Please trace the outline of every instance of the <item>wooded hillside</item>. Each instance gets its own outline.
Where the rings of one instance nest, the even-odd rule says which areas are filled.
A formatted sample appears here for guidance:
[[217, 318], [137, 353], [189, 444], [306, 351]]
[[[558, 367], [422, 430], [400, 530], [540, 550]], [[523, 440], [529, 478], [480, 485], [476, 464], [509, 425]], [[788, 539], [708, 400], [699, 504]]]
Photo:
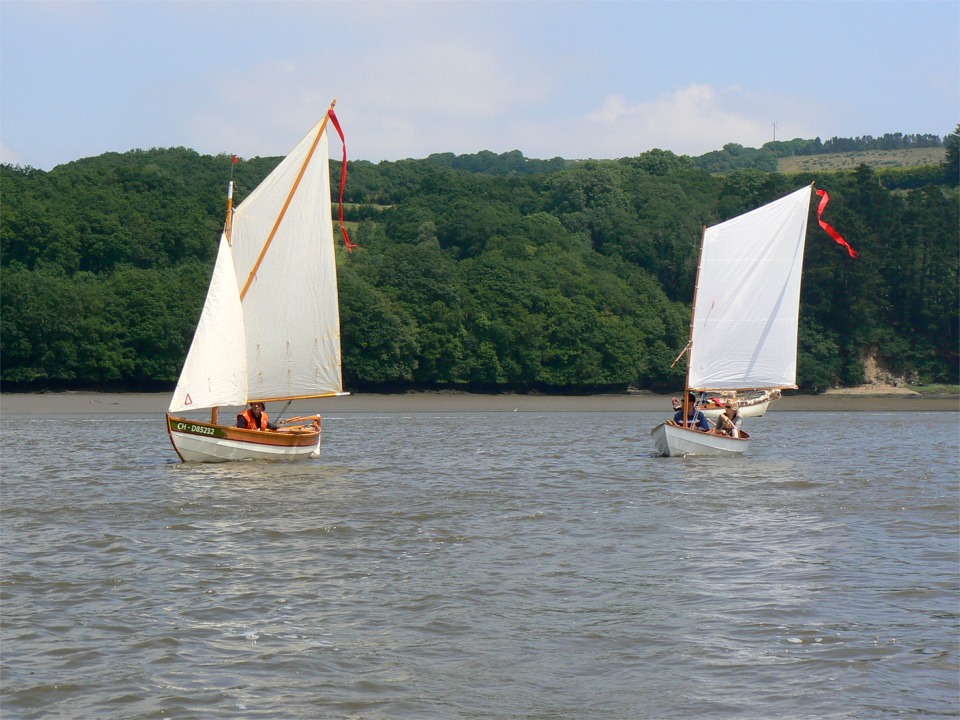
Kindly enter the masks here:
[[[960, 232], [956, 131], [945, 143], [946, 164], [892, 171], [860, 165], [849, 171], [785, 174], [754, 169], [730, 169], [739, 151], [730, 145], [709, 162], [658, 150], [614, 161], [529, 160], [519, 153], [433, 156], [424, 160], [350, 162], [344, 207], [357, 251], [338, 250], [345, 385], [354, 390], [457, 387], [575, 392], [628, 387], [672, 391], [683, 385], [682, 365], [670, 366], [686, 343], [701, 230], [814, 181], [832, 195], [826, 217], [861, 254], [855, 261], [810, 220], [801, 308], [799, 382], [806, 391], [863, 381], [863, 359], [876, 356], [892, 372], [917, 382], [958, 382], [958, 239]], [[4, 389], [84, 388], [141, 390], [173, 387], [202, 306], [224, 216], [226, 183], [233, 169], [240, 201], [280, 160], [257, 157], [232, 165], [230, 156], [204, 156], [183, 148], [105, 154], [44, 171], [0, 165], [0, 302], [0, 376]], [[333, 163], [334, 187], [339, 186], [339, 163]]]

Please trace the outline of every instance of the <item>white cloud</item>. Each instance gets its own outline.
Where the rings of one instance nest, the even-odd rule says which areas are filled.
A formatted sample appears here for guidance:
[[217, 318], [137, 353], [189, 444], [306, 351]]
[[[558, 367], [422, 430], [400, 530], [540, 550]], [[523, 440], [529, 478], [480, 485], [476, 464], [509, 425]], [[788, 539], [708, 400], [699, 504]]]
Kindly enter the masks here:
[[285, 154], [325, 111], [334, 97], [350, 145], [363, 149], [357, 157], [375, 160], [425, 156], [434, 152], [470, 153], [485, 149], [503, 133], [498, 124], [547, 101], [555, 82], [537, 60], [524, 61], [518, 70], [516, 54], [511, 59], [492, 44], [463, 40], [458, 42], [432, 37], [417, 43], [372, 49], [359, 56], [345, 56], [340, 50], [296, 51], [283, 57], [262, 58], [247, 68], [232, 68], [229, 77], [222, 69], [194, 79], [192, 88], [180, 89], [180, 107], [189, 106], [183, 95], [194, 96], [197, 110], [182, 121], [182, 132], [202, 152], [234, 152], [243, 156]]
[[30, 164], [26, 157], [21, 153], [2, 140], [0, 140], [0, 163], [11, 165], [26, 165]]
[[598, 156], [633, 155], [654, 148], [670, 149], [678, 153], [697, 155], [719, 148], [730, 142], [756, 147], [771, 139], [772, 124], [737, 111], [736, 99], [741, 93], [736, 87], [722, 90], [706, 85], [691, 85], [647, 101], [629, 104], [622, 95], [611, 95], [605, 98], [599, 107], [584, 117], [584, 129], [586, 136], [597, 139], [594, 152]]
[[[424, 157], [430, 153], [520, 150], [529, 157], [623, 157], [658, 147], [695, 156], [733, 142], [754, 148], [772, 139], [775, 122], [778, 139], [891, 132], [949, 132], [956, 124], [955, 22], [930, 23], [943, 14], [938, 2], [906, 16], [890, 7], [871, 15], [874, 33], [849, 33], [866, 22], [854, 2], [833, 25], [835, 35], [861, 39], [814, 50], [825, 58], [820, 65], [800, 64], [783, 47], [807, 47], [809, 15], [787, 3], [770, 5], [784, 33], [736, 43], [750, 9], [698, 3], [573, 3], [368, 1], [203, 3], [77, 1], [73, 2], [8, 2], [3, 14], [2, 62], [19, 70], [4, 75], [2, 114], [3, 156], [45, 167], [110, 150], [183, 145], [201, 152], [277, 156], [289, 151], [335, 97], [353, 158], [375, 160]], [[896, 43], [904, 26], [931, 36], [921, 49]], [[694, 17], [680, 45], [671, 30]], [[865, 64], [876, 69], [877, 80], [862, 79]], [[939, 76], [922, 68], [941, 68]]]

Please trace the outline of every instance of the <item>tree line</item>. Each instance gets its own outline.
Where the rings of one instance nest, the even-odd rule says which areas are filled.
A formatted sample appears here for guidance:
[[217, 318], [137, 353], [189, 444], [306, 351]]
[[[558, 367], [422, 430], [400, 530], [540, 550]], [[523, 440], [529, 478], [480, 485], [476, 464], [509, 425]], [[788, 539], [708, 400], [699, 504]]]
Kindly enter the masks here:
[[[683, 364], [671, 365], [687, 340], [701, 228], [744, 212], [813, 181], [830, 191], [829, 219], [861, 253], [854, 261], [811, 220], [802, 288], [798, 383], [808, 392], [862, 382], [866, 357], [877, 357], [895, 373], [918, 382], [958, 382], [958, 191], [954, 132], [946, 141], [948, 162], [918, 188], [891, 188], [867, 165], [846, 172], [786, 175], [752, 169], [711, 174], [691, 158], [660, 150], [610, 161], [530, 161], [517, 152], [375, 163], [350, 162], [344, 207], [357, 251], [337, 250], [345, 384], [358, 391], [416, 388], [577, 392], [634, 387], [670, 392], [683, 384]], [[223, 221], [225, 181], [233, 172], [239, 202], [280, 160], [256, 157], [233, 165], [230, 156], [204, 156], [183, 147], [111, 153], [59, 166], [50, 172], [0, 165], [0, 380], [4, 390], [74, 389], [162, 390], [174, 385], [199, 316]], [[333, 188], [339, 188], [339, 163], [332, 163]]]
[[[948, 136], [945, 141], [936, 135], [905, 135], [901, 133], [888, 133], [879, 138], [868, 136], [853, 138], [832, 138], [823, 142], [819, 137], [811, 140], [798, 138], [786, 141], [771, 141], [758, 148], [748, 148], [735, 143], [728, 143], [720, 150], [709, 152], [694, 159], [695, 165], [713, 173], [750, 169], [776, 172], [779, 159], [797, 156], [814, 156], [856, 152], [904, 150], [945, 147], [949, 151], [955, 134]], [[891, 189], [903, 189], [950, 182], [950, 168], [956, 166], [948, 161], [945, 165], [894, 169], [883, 178], [885, 185]], [[911, 170], [909, 174], [903, 174], [903, 170]]]

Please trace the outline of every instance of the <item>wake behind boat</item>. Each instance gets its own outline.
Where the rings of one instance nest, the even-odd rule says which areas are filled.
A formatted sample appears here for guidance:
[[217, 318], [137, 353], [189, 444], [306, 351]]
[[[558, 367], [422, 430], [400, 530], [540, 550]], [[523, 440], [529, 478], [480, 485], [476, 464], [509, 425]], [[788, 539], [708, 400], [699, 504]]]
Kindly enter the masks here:
[[[233, 181], [229, 185], [227, 218], [203, 311], [167, 413], [167, 429], [174, 448], [182, 461], [211, 462], [256, 459], [300, 459], [320, 454], [321, 416], [308, 415], [279, 422], [275, 429], [229, 412], [230, 425], [219, 422], [220, 408], [342, 395], [341, 346], [329, 166], [328, 121], [332, 121], [343, 139], [332, 105], [325, 116], [244, 201], [233, 208]], [[193, 420], [173, 413], [210, 409], [210, 421]]]
[[[696, 429], [686, 418], [695, 418], [702, 408], [690, 406], [692, 393], [705, 397], [749, 391], [769, 393], [756, 405], [764, 410], [783, 388], [796, 388], [797, 344], [802, 267], [812, 189], [812, 184], [761, 207], [704, 230], [694, 298], [690, 341], [682, 354], [688, 358], [683, 406], [679, 421], [671, 420], [656, 426], [650, 432], [659, 453], [665, 456], [703, 455], [707, 456], [742, 455], [749, 447], [749, 437], [745, 432], [736, 437]], [[823, 198], [817, 212], [821, 226], [856, 258], [856, 253], [821, 217], [829, 198], [823, 190], [816, 191]]]

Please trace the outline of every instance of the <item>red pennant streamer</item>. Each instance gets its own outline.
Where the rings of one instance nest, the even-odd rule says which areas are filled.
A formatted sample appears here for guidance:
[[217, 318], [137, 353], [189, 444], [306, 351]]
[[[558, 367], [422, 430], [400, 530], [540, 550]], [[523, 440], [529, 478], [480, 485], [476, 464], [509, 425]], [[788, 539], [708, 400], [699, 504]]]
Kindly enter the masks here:
[[328, 112], [329, 117], [340, 136], [343, 148], [343, 154], [339, 202], [339, 218], [342, 232], [344, 239], [349, 251], [352, 252], [356, 245], [352, 243], [350, 239], [344, 224], [343, 197], [347, 174], [347, 150], [344, 135], [333, 108], [331, 107]]
[[824, 189], [817, 189], [815, 193], [822, 198], [819, 204], [817, 212], [818, 220], [821, 227], [838, 243], [847, 248], [849, 255], [853, 258], [858, 258], [858, 254], [836, 230], [822, 219], [823, 212], [829, 201], [829, 195]]

